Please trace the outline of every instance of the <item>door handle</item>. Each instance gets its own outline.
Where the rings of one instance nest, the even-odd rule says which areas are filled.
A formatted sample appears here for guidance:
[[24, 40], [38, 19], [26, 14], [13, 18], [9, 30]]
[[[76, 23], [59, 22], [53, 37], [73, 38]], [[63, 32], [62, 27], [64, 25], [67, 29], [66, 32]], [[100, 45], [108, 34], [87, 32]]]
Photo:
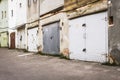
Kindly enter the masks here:
[[85, 48], [81, 51], [86, 52], [86, 48]]

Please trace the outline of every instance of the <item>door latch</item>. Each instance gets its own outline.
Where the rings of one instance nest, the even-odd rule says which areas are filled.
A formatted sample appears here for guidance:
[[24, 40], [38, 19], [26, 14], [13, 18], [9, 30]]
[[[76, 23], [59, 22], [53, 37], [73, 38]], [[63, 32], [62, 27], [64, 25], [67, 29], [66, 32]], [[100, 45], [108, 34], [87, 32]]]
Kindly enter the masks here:
[[86, 27], [86, 26], [85, 22], [83, 25], [82, 23], [82, 27]]
[[81, 51], [86, 52], [86, 48], [85, 48]]

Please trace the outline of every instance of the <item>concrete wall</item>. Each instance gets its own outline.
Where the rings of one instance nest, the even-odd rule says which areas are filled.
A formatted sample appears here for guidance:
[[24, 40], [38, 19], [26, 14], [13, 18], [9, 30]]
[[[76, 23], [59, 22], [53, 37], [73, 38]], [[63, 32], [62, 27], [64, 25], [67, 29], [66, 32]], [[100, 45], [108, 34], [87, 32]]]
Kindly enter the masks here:
[[[91, 0], [87, 2], [87, 0], [80, 0], [82, 1], [78, 0], [79, 2], [76, 3], [76, 1], [77, 0], [72, 0], [73, 1], [71, 2], [66, 0], [65, 3], [65, 9], [64, 9], [67, 13], [68, 18], [72, 18], [76, 17], [90, 14], [102, 11], [107, 10], [107, 0]], [[75, 4], [73, 4], [71, 3], [75, 3]], [[70, 4], [72, 4], [72, 5], [68, 5]]]
[[[17, 21], [16, 14], [16, 8], [17, 4], [16, 6], [16, 0], [11, 1], [13, 0], [8, 0], [8, 6], [9, 6], [8, 10], [8, 14], [9, 22], [8, 20], [9, 24], [9, 28], [15, 28], [16, 24], [16, 19]], [[13, 11], [13, 17], [12, 14], [12, 9]]]
[[51, 11], [64, 5], [64, 0], [45, 0], [41, 2], [40, 11], [41, 16], [42, 15]]
[[82, 7], [89, 4], [100, 0], [64, 0], [65, 2], [65, 10], [73, 10], [77, 8]]
[[27, 0], [18, 0], [16, 4], [16, 25], [18, 26], [26, 23], [27, 21]]
[[[41, 3], [39, 2], [40, 0], [29, 0], [30, 2], [27, 2], [27, 23], [30, 23], [31, 24], [31, 23], [34, 23], [37, 20], [39, 19], [39, 3]], [[31, 25], [27, 27], [33, 27], [34, 25]], [[33, 2], [33, 1], [36, 1], [36, 2]], [[37, 26], [38, 24], [36, 24]], [[27, 0], [28, 1], [28, 0]], [[28, 25], [29, 25], [29, 24]]]
[[[0, 5], [0, 32], [2, 32], [7, 31], [8, 23], [8, 0], [1, 0]], [[2, 14], [3, 11], [3, 16]], [[6, 13], [5, 14], [5, 12], [6, 12]]]
[[113, 16], [113, 23], [110, 27], [109, 25], [109, 52], [111, 55], [113, 59], [115, 59], [120, 65], [120, 0], [115, 0], [117, 1], [111, 0], [112, 1], [110, 5], [109, 6], [109, 17], [112, 16]]

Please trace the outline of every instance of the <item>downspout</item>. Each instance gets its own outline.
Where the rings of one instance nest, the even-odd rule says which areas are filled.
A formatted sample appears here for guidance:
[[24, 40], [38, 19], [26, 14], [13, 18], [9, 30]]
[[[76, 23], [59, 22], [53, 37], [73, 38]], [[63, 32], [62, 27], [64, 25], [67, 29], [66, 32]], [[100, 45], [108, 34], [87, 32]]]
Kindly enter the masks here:
[[40, 41], [40, 28], [41, 30], [40, 26], [41, 28], [40, 23], [40, 0], [38, 0], [38, 47], [37, 48], [39, 53], [40, 51], [41, 46]]

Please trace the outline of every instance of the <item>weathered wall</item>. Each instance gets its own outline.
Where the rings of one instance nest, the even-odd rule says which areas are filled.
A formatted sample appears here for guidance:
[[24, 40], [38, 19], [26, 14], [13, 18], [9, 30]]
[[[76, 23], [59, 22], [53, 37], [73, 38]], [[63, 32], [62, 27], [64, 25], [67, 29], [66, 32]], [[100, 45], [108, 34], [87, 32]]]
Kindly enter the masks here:
[[112, 58], [116, 60], [116, 62], [117, 60], [120, 65], [120, 0], [114, 0], [116, 1], [112, 0], [111, 0], [112, 2], [111, 8], [110, 6], [109, 9], [109, 16], [113, 16], [113, 25], [109, 27], [109, 53], [111, 54]]
[[[16, 27], [16, 19], [17, 21], [16, 11], [17, 7], [14, 6], [17, 6], [16, 1], [16, 0], [11, 1], [13, 0], [8, 0], [8, 6], [9, 6], [8, 10], [8, 14], [9, 22], [8, 20], [9, 26], [9, 28], [13, 28]], [[12, 14], [12, 9], [13, 11], [13, 17]]]
[[7, 31], [8, 23], [8, 0], [2, 0], [0, 3], [0, 32], [2, 32]]
[[65, 10], [69, 10], [78, 8], [84, 6], [93, 2], [100, 1], [98, 0], [64, 0], [65, 2], [65, 7], [64, 5], [65, 9]]
[[51, 11], [64, 5], [64, 0], [43, 0], [45, 1], [41, 1], [40, 12], [41, 16], [42, 15]]
[[[19, 26], [25, 24], [27, 21], [27, 0], [18, 0], [16, 3], [17, 7], [16, 5], [16, 25]], [[24, 18], [23, 16], [24, 14]]]
[[[40, 19], [39, 18], [39, 5], [40, 1], [39, 3], [40, 0], [26, 0], [31, 2], [27, 2], [27, 23], [30, 23], [26, 26], [31, 27], [38, 25], [39, 24], [36, 24], [36, 20]], [[32, 22], [33, 24], [31, 24]], [[35, 1], [37, 2], [34, 2]], [[35, 23], [34, 23], [34, 22], [35, 22]]]
[[[85, 15], [94, 13], [102, 11], [107, 10], [107, 0], [65, 0], [65, 7], [64, 11], [67, 12], [68, 18], [72, 18]], [[75, 4], [72, 4], [73, 3]]]

